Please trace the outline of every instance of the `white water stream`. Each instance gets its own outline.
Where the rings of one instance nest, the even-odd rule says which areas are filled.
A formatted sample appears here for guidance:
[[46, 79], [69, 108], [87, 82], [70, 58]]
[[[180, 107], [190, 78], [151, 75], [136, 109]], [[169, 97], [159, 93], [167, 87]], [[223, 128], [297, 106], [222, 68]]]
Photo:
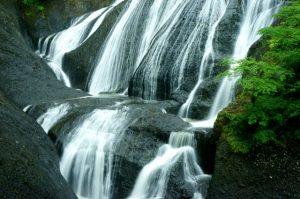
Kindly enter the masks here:
[[[236, 61], [240, 60], [246, 57], [250, 48], [254, 43], [260, 39], [261, 35], [259, 34], [259, 30], [269, 26], [273, 23], [273, 19], [272, 15], [277, 12], [277, 11], [282, 4], [282, 0], [259, 0], [255, 1], [248, 1], [244, 2], [244, 18], [241, 26], [240, 31], [235, 44], [234, 52], [231, 58]], [[234, 96], [234, 91], [235, 85], [239, 78], [240, 78], [240, 74], [235, 74], [232, 76], [223, 78], [218, 90], [212, 106], [208, 115], [207, 119], [203, 121], [196, 121], [191, 123], [195, 126], [200, 127], [212, 127], [216, 119], [219, 112], [223, 109], [233, 100]], [[236, 64], [232, 64], [231, 68], [238, 67]]]
[[[132, 0], [132, 1], [126, 11], [111, 32], [110, 36], [107, 38], [105, 46], [100, 51], [99, 57], [92, 76], [89, 83], [89, 92], [92, 94], [96, 94], [100, 92], [113, 91], [118, 91], [127, 84], [125, 80], [129, 80], [149, 50], [150, 45], [152, 50], [151, 60], [146, 63], [152, 67], [148, 74], [144, 77], [150, 78], [152, 95], [155, 96], [157, 76], [159, 69], [160, 56], [167, 44], [167, 39], [175, 27], [176, 23], [179, 19], [182, 12], [185, 8], [192, 0], [155, 0], [149, 9], [148, 1]], [[131, 45], [128, 45], [128, 39], [138, 40], [135, 46]], [[142, 23], [143, 28], [138, 30], [135, 24]], [[148, 13], [147, 17], [143, 20], [143, 10]], [[153, 46], [151, 46], [154, 39], [157, 40]], [[131, 60], [131, 56], [136, 58]], [[159, 31], [162, 33], [158, 35]], [[127, 89], [128, 85], [124, 89]]]
[[[144, 5], [145, 7], [148, 2], [137, 0], [132, 0], [128, 7], [112, 30], [111, 30], [110, 34], [106, 40], [103, 48], [99, 52], [95, 66], [95, 68], [89, 81], [89, 93], [94, 95], [101, 92], [114, 91], [120, 91], [121, 85], [126, 84], [125, 80], [129, 79], [133, 70], [131, 66], [124, 66], [126, 61], [131, 58], [127, 56], [135, 56], [133, 53], [135, 49], [129, 45], [127, 47], [128, 41], [134, 40], [134, 36], [132, 31], [135, 29], [138, 22], [137, 19], [141, 17]], [[131, 62], [126, 64], [132, 64]]]
[[37, 122], [41, 125], [45, 132], [48, 133], [49, 131], [59, 120], [65, 116], [72, 107], [67, 103], [63, 103], [65, 104], [61, 104], [51, 107], [43, 114], [38, 118], [37, 117]]
[[193, 199], [202, 199], [201, 189], [200, 184], [209, 181], [210, 175], [205, 175], [197, 162], [196, 154], [194, 149], [195, 145], [194, 134], [190, 133], [182, 132], [174, 132], [170, 134], [169, 143], [164, 145], [159, 148], [157, 156], [143, 168], [138, 177], [132, 192], [128, 199], [154, 199], [165, 198], [168, 187], [168, 183], [170, 178], [170, 174], [176, 165], [176, 164], [180, 164], [183, 172], [183, 181], [189, 184], [193, 189]]
[[[190, 93], [187, 100], [181, 107], [179, 111], [178, 115], [184, 118], [188, 118], [188, 114], [189, 112], [190, 106], [194, 99], [197, 91], [199, 87], [203, 81], [204, 75], [207, 69], [211, 69], [213, 66], [214, 55], [213, 40], [215, 35], [216, 29], [223, 17], [226, 12], [227, 7], [229, 1], [223, 0], [208, 0], [205, 4], [201, 13], [200, 18], [202, 22], [200, 25], [200, 31], [202, 30], [201, 26], [207, 22], [208, 22], [208, 31], [209, 35], [206, 41], [204, 52], [200, 65], [199, 70], [198, 80], [192, 91]], [[184, 63], [185, 59], [182, 58], [183, 64], [180, 68], [182, 72], [184, 68]], [[180, 74], [179, 82], [182, 78]], [[185, 57], [186, 55], [182, 55]]]
[[143, 70], [143, 82], [147, 82], [142, 85], [146, 88], [148, 93], [144, 98], [151, 99], [156, 99], [157, 95], [158, 85], [158, 79], [159, 73], [162, 67], [161, 63], [163, 62], [163, 54], [167, 52], [170, 38], [174, 32], [181, 18], [184, 17], [183, 14], [184, 10], [191, 4], [195, 3], [194, 0], [172, 0], [168, 1], [160, 0], [159, 1], [155, 1], [153, 5], [151, 6], [149, 14], [147, 18], [146, 25], [141, 46], [140, 53], [138, 56], [138, 61], [136, 65], [136, 69], [138, 67], [142, 60], [147, 55], [146, 59], [145, 59], [143, 64], [146, 66]]
[[64, 149], [60, 165], [61, 171], [66, 180], [72, 185], [74, 191], [79, 198], [100, 199], [110, 199], [113, 183], [113, 168], [114, 158], [113, 151], [115, 146], [122, 137], [124, 132], [132, 121], [124, 110], [100, 110], [96, 109], [91, 113], [84, 115], [76, 121], [76, 126], [69, 132], [67, 132], [67, 136], [63, 141]]
[[[246, 4], [246, 9], [243, 22], [237, 39], [232, 57], [233, 60], [238, 61], [246, 57], [250, 48], [255, 42], [259, 40], [261, 36], [258, 31], [262, 29], [269, 26], [273, 23], [273, 19], [272, 15], [277, 12], [278, 9], [283, 2], [279, 0], [259, 0], [257, 1], [248, 1]], [[239, 78], [238, 74], [232, 77], [226, 77], [223, 79], [215, 98], [214, 97], [214, 102], [209, 114], [208, 118], [211, 119], [216, 118], [218, 113], [224, 108], [232, 101], [234, 92], [234, 86], [236, 82]], [[231, 68], [237, 67], [234, 63]]]
[[71, 51], [77, 48], [91, 36], [99, 27], [107, 15], [112, 11], [114, 7], [121, 3], [124, 0], [118, 0], [109, 7], [104, 8], [86, 15], [84, 15], [73, 20], [70, 27], [67, 29], [55, 34], [53, 34], [45, 38], [42, 38], [39, 40], [37, 54], [46, 59], [49, 65], [54, 72], [56, 76], [59, 80], [63, 81], [66, 86], [71, 87], [70, 81], [68, 77], [64, 72], [62, 68], [62, 64], [63, 58], [66, 53]]

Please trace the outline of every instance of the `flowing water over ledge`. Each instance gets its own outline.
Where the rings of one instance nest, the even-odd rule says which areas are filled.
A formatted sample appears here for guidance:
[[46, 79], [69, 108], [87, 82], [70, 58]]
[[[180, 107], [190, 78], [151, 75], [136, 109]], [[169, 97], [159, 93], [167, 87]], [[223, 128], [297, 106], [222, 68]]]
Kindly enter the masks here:
[[201, 194], [205, 195], [206, 189], [208, 186], [208, 182], [211, 176], [204, 174], [202, 170], [198, 164], [194, 147], [195, 143], [194, 137], [193, 133], [181, 132], [172, 132], [170, 136], [168, 144], [163, 145], [158, 149], [158, 153], [156, 157], [149, 163], [143, 168], [138, 177], [133, 190], [131, 194], [127, 199], [136, 199], [159, 198], [165, 198], [168, 181], [170, 174], [176, 165], [177, 163], [183, 168], [179, 169], [183, 172], [183, 179], [184, 183], [188, 183], [193, 191], [193, 195], [192, 198], [197, 199], [203, 198]]
[[111, 190], [113, 182], [113, 167], [114, 157], [113, 153], [114, 147], [119, 139], [121, 139], [124, 133], [131, 121], [129, 117], [121, 110], [102, 110], [98, 109], [88, 114], [82, 116], [76, 121], [76, 125], [63, 140], [63, 154], [61, 158], [61, 171], [63, 175], [72, 186], [75, 192], [79, 198], [100, 198], [107, 199], [111, 198]]
[[[74, 191], [79, 198], [118, 198], [115, 188], [120, 170], [131, 168], [131, 165], [124, 168], [119, 166], [130, 154], [122, 154], [122, 150], [134, 150], [133, 144], [143, 146], [133, 160], [125, 160], [139, 165], [133, 176], [127, 176], [132, 183], [132, 194], [129, 189], [124, 195], [129, 198], [171, 198], [169, 191], [175, 182], [179, 183], [183, 179], [184, 184], [181, 190], [185, 190], [185, 195], [195, 198], [201, 198], [205, 195], [210, 175], [205, 175], [198, 163], [198, 155], [196, 151], [197, 142], [193, 132], [171, 132], [171, 129], [182, 130], [189, 126], [186, 122], [180, 123], [180, 118], [173, 116], [166, 122], [173, 122], [168, 128], [164, 122], [156, 124], [163, 118], [170, 117], [166, 112], [170, 106], [159, 102], [153, 102], [113, 95], [106, 95], [102, 97], [95, 97], [81, 98], [41, 105], [32, 106], [26, 110], [35, 116], [44, 129], [49, 129], [51, 138], [56, 131], [60, 132], [55, 140], [61, 159], [61, 173], [72, 186]], [[123, 141], [134, 128], [143, 129], [151, 125], [154, 130], [136, 130], [134, 134], [143, 140], [137, 139], [127, 146]], [[148, 118], [161, 118], [153, 121], [146, 122]], [[40, 116], [41, 109], [48, 110]], [[139, 159], [146, 159], [141, 163], [137, 163]], [[151, 146], [146, 146], [146, 151], [143, 145], [148, 145], [151, 141]], [[176, 194], [177, 198], [181, 198], [181, 194]], [[148, 153], [149, 157], [142, 157]], [[174, 175], [178, 175], [174, 180]], [[139, 169], [141, 172], [138, 177]], [[59, 118], [63, 123], [59, 122]], [[134, 175], [137, 179], [136, 183]]]
[[[227, 18], [235, 4], [242, 8], [236, 20], [237, 29], [228, 30], [230, 35], [237, 35], [233, 42], [226, 52], [226, 55], [238, 60], [246, 57], [251, 46], [261, 37], [257, 33], [261, 28], [272, 25], [272, 16], [283, 2], [279, 0], [260, 0], [246, 1], [224, 0], [159, 0], [153, 1], [129, 0], [104, 41], [98, 47], [98, 55], [94, 59], [87, 84], [88, 93], [95, 95], [94, 99], [99, 98], [102, 103], [88, 101], [91, 105], [85, 105], [86, 99], [76, 99], [76, 105], [70, 100], [54, 104], [36, 117], [39, 124], [52, 136], [57, 131], [56, 145], [61, 156], [61, 172], [80, 198], [106, 199], [119, 197], [120, 182], [117, 181], [122, 161], [137, 164], [130, 169], [135, 171], [127, 178], [132, 178], [129, 184], [131, 191], [122, 194], [123, 198], [139, 199], [170, 198], [190, 198], [199, 199], [205, 197], [210, 175], [205, 174], [199, 165], [199, 153], [194, 132], [196, 128], [212, 128], [218, 113], [231, 102], [234, 92], [234, 86], [239, 77], [225, 77], [221, 82], [213, 83], [216, 91], [209, 94], [214, 97], [206, 99], [203, 93], [208, 92], [204, 85], [215, 79], [217, 62], [223, 59], [219, 48], [223, 23]], [[70, 87], [72, 84], [62, 69], [63, 59], [65, 53], [75, 50], [100, 30], [106, 17], [116, 6], [125, 1], [118, 0], [108, 7], [75, 19], [68, 29], [40, 40], [38, 54], [46, 59], [58, 78]], [[98, 94], [102, 92], [128, 93], [129, 95], [141, 97], [147, 100], [160, 100], [174, 99], [174, 95], [179, 95], [177, 104], [171, 108], [165, 105], [151, 105], [159, 102], [133, 99], [118, 95], [106, 98]], [[133, 154], [135, 144], [144, 149], [152, 149], [129, 161], [121, 155], [123, 150]], [[132, 142], [129, 147], [123, 141], [130, 135], [137, 140], [148, 140], [139, 144]], [[194, 111], [204, 119], [199, 120], [190, 112]], [[192, 125], [185, 123], [176, 116], [177, 114]], [[35, 110], [35, 106], [27, 107], [25, 111]], [[182, 121], [182, 129], [175, 126]], [[207, 107], [198, 109], [194, 106]]]

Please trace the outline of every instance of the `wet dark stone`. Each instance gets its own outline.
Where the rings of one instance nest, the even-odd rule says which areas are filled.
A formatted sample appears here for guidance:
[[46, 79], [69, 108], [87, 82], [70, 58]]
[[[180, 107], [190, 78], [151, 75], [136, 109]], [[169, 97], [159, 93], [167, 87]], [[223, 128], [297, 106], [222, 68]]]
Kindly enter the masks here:
[[225, 14], [218, 27], [217, 26], [216, 34], [214, 40], [215, 44], [216, 59], [218, 60], [223, 58], [230, 57], [233, 53], [234, 48], [237, 36], [239, 32], [239, 28], [243, 17], [242, 4], [243, 4], [241, 0], [233, 0], [231, 1], [230, 1]]
[[47, 198], [71, 198], [77, 198], [60, 173], [59, 168], [59, 160], [53, 145], [41, 127], [31, 118], [22, 111], [7, 101], [0, 92], [0, 146], [1, 144], [0, 153], [1, 153], [0, 162], [1, 169], [0, 170], [0, 198], [13, 198], [17, 199], [30, 198], [34, 199]]
[[227, 143], [222, 140], [217, 145], [217, 149], [215, 167], [212, 180], [208, 192], [208, 199], [222, 198], [226, 199], [247, 198], [251, 199], [262, 198], [268, 198], [273, 199], [278, 198], [282, 198], [286, 199], [291, 198], [300, 198], [300, 182], [298, 177], [300, 174], [300, 146], [298, 142], [292, 142], [288, 144], [289, 147], [285, 148], [273, 146], [264, 146], [249, 154], [244, 155], [232, 153]]
[[45, 62], [32, 51], [23, 37], [21, 29], [22, 25], [21, 19], [15, 4], [4, 5], [1, 0], [0, 7], [0, 83], [0, 88], [5, 96], [22, 108], [29, 104], [36, 103], [40, 103], [56, 99], [63, 99], [87, 95], [85, 93], [65, 87], [61, 82], [57, 80], [53, 72]]
[[205, 174], [212, 174], [214, 169], [215, 160], [216, 144], [214, 139], [213, 138], [213, 134], [212, 129], [197, 129], [194, 131], [196, 142], [197, 140], [196, 150], [198, 157], [198, 162]]

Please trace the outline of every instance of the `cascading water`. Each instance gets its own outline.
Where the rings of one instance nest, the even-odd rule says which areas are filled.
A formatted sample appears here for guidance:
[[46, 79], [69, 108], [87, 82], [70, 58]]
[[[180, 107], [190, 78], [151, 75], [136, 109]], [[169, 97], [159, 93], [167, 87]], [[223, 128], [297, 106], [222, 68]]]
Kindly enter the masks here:
[[126, 10], [118, 21], [114, 28], [111, 30], [110, 34], [106, 40], [104, 45], [100, 51], [95, 65], [94, 70], [89, 81], [89, 93], [93, 94], [97, 94], [101, 92], [105, 92], [110, 91], [120, 92], [120, 90], [124, 90], [129, 86], [122, 80], [128, 80], [133, 72], [133, 68], [130, 66], [133, 66], [135, 61], [136, 51], [137, 46], [139, 45], [137, 40], [138, 28], [140, 22], [143, 14], [144, 14], [144, 8], [147, 7], [148, 3], [147, 1], [132, 0]]
[[[199, 87], [203, 81], [206, 70], [211, 70], [214, 64], [214, 55], [213, 40], [215, 35], [216, 29], [218, 25], [222, 19], [226, 11], [228, 5], [228, 1], [224, 0], [218, 1], [220, 0], [210, 0], [206, 1], [200, 16], [201, 24], [199, 24], [200, 34], [203, 32], [202, 28], [203, 24], [208, 23], [207, 31], [209, 32], [208, 38], [207, 38], [206, 42], [203, 56], [200, 64], [199, 71], [198, 79], [197, 83], [189, 95], [187, 100], [181, 107], [179, 111], [179, 116], [186, 118], [188, 118], [189, 110], [190, 106], [193, 101]], [[183, 58], [189, 55], [188, 54], [184, 54], [180, 66], [180, 75], [185, 67], [185, 63], [186, 58]], [[182, 79], [181, 75], [179, 77], [179, 84]]]
[[[138, 65], [141, 64], [146, 67], [141, 67], [141, 74], [143, 77], [143, 81], [136, 82], [137, 86], [144, 87], [145, 92], [143, 92], [142, 96], [147, 99], [157, 99], [158, 76], [163, 66], [163, 56], [169, 49], [170, 42], [170, 38], [174, 33], [182, 18], [187, 17], [184, 15], [187, 15], [186, 10], [189, 10], [192, 5], [199, 3], [192, 0], [172, 0], [170, 1], [155, 1], [150, 10], [146, 27], [144, 31], [143, 41], [139, 56], [139, 60], [142, 60], [136, 64]], [[179, 35], [183, 35], [186, 33], [184, 31]], [[145, 49], [144, 43], [148, 44]]]
[[[182, 106], [179, 112], [180, 116], [185, 118], [189, 116], [190, 108], [205, 78], [210, 78], [215, 59], [215, 36], [219, 25], [226, 13], [230, 0], [130, 0], [125, 7], [99, 50], [88, 84], [90, 94], [96, 94], [109, 91], [122, 92], [127, 89], [131, 80], [134, 88], [142, 89], [133, 95], [141, 96], [147, 99], [157, 99], [160, 92], [158, 88], [162, 85], [160, 77], [163, 68], [168, 68], [165, 76], [172, 75], [164, 80], [171, 86], [169, 93], [182, 89], [188, 76], [186, 71], [197, 69], [196, 79], [187, 90], [191, 90], [187, 100]], [[61, 171], [66, 179], [72, 186], [79, 198], [104, 199], [112, 198], [114, 179], [114, 164], [116, 160], [113, 154], [116, 145], [123, 136], [126, 129], [135, 120], [128, 115], [126, 110], [101, 110], [97, 109], [90, 113], [82, 116], [74, 121], [72, 129], [68, 132], [64, 132], [59, 140], [62, 144]], [[167, 198], [168, 190], [172, 172], [176, 169], [176, 175], [182, 176], [182, 181], [189, 186], [192, 191], [191, 198], [197, 199], [205, 197], [206, 185], [210, 177], [204, 173], [196, 161], [194, 134], [183, 132], [173, 132], [170, 136], [168, 144], [164, 144], [158, 150], [157, 156], [142, 168], [129, 199]], [[108, 13], [124, 0], [117, 0], [111, 6], [76, 19], [69, 29], [48, 37], [39, 41], [39, 54], [48, 60], [58, 79], [64, 81], [66, 85], [70, 86], [69, 80], [62, 70], [62, 61], [64, 54], [75, 49], [88, 39], [97, 30]], [[271, 24], [272, 20], [271, 16], [281, 4], [281, 0], [244, 0], [244, 15], [232, 58], [238, 61], [246, 56], [251, 45], [259, 39], [258, 30]], [[212, 127], [218, 112], [230, 102], [237, 77], [232, 78], [226, 77], [222, 81], [207, 119], [196, 124], [201, 127]], [[38, 118], [38, 122], [42, 125], [46, 132], [61, 118], [65, 116], [71, 107], [65, 103], [51, 108], [44, 114]], [[163, 99], [170, 97], [170, 94], [163, 94]], [[125, 105], [121, 103], [112, 108]], [[134, 78], [139, 75], [143, 78]]]
[[132, 192], [128, 199], [144, 199], [165, 198], [168, 186], [168, 183], [172, 169], [178, 164], [182, 165], [183, 177], [184, 182], [190, 184], [193, 190], [193, 199], [199, 199], [203, 198], [202, 193], [205, 193], [205, 189], [201, 191], [201, 187], [199, 184], [207, 182], [210, 177], [211, 176], [204, 174], [197, 162], [196, 156], [194, 148], [195, 142], [193, 134], [184, 132], [173, 132], [170, 136], [169, 143], [164, 145], [159, 148], [157, 156], [149, 163], [143, 168], [138, 177]]
[[57, 105], [48, 109], [48, 110], [37, 119], [37, 121], [42, 127], [47, 134], [51, 128], [62, 118], [65, 116], [72, 107], [67, 103], [65, 103], [63, 104]]
[[66, 53], [71, 51], [77, 48], [85, 41], [96, 31], [103, 21], [108, 13], [112, 11], [112, 9], [124, 0], [118, 0], [109, 7], [100, 9], [100, 10], [91, 13], [77, 18], [72, 21], [71, 26], [67, 29], [58, 33], [50, 35], [46, 38], [39, 39], [37, 55], [38, 54], [43, 57], [47, 60], [48, 64], [54, 72], [56, 76], [59, 80], [63, 81], [66, 86], [71, 87], [71, 84], [68, 77], [64, 72], [62, 68], [62, 64], [63, 58]]
[[66, 180], [72, 185], [74, 191], [79, 198], [100, 199], [110, 199], [113, 183], [113, 166], [115, 159], [113, 153], [114, 148], [117, 143], [122, 137], [124, 132], [132, 121], [128, 116], [125, 110], [101, 110], [97, 109], [90, 113], [85, 115], [75, 121], [76, 125], [71, 131], [67, 133], [66, 137], [62, 140], [63, 144], [63, 153], [60, 165], [61, 171]]
[[[147, 19], [145, 27], [143, 32], [142, 41], [139, 49], [137, 61], [135, 65], [135, 69], [137, 68], [146, 54], [154, 37], [162, 30], [163, 26], [167, 26], [169, 28], [165, 28], [162, 35], [159, 37], [161, 42], [157, 42], [161, 44], [155, 48], [162, 48], [154, 54], [159, 55], [162, 50], [164, 46], [163, 44], [166, 40], [177, 21], [185, 7], [189, 4], [189, 1], [179, 0], [176, 1], [172, 0], [170, 1], [158, 0], [153, 3], [150, 9]], [[158, 58], [153, 58], [156, 59]]]
[[[157, 77], [159, 70], [160, 55], [165, 49], [170, 34], [174, 29], [184, 9], [193, 2], [192, 0], [188, 1], [180, 0], [169, 0], [171, 1], [158, 0], [149, 5], [150, 1], [145, 1], [133, 0], [126, 11], [116, 25], [108, 38], [107, 38], [105, 46], [99, 51], [100, 53], [95, 69], [89, 82], [89, 92], [92, 94], [96, 94], [100, 92], [125, 90], [128, 86], [128, 82], [124, 82], [123, 80], [129, 80], [149, 50], [150, 46], [152, 50], [150, 56], [151, 60], [147, 60], [147, 64], [151, 66], [150, 74], [144, 76], [151, 79], [151, 96], [155, 96]], [[145, 13], [149, 13], [145, 19], [144, 18]], [[132, 41], [128, 45], [128, 40]], [[151, 43], [155, 40], [155, 44]]]
[[[250, 48], [254, 43], [260, 39], [259, 30], [266, 27], [270, 26], [273, 22], [272, 16], [278, 9], [281, 6], [282, 2], [281, 0], [259, 0], [255, 1], [248, 1], [244, 3], [245, 10], [244, 19], [241, 26], [239, 34], [237, 38], [232, 59], [236, 61], [240, 60], [246, 57]], [[233, 98], [235, 84], [240, 77], [240, 74], [236, 74], [231, 77], [225, 77], [222, 81], [218, 90], [212, 106], [209, 113], [208, 118], [208, 126], [212, 126], [216, 118], [218, 113], [230, 103]], [[234, 63], [230, 68], [238, 67]]]

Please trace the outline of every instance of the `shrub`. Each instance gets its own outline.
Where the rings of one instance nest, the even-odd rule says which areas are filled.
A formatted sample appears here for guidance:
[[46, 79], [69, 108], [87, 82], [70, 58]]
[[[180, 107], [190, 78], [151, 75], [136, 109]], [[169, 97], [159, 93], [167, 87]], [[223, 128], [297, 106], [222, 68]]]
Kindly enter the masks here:
[[261, 60], [257, 60], [250, 58], [241, 61], [235, 71], [242, 74], [242, 78], [238, 83], [238, 95], [236, 100], [227, 110], [226, 114], [222, 115], [229, 121], [224, 127], [225, 137], [233, 150], [232, 151], [246, 153], [255, 148], [267, 144], [277, 144], [284, 145], [288, 140], [300, 139], [300, 132], [298, 124], [300, 120], [300, 100], [298, 100], [300, 84], [299, 77], [300, 73], [299, 69], [300, 63], [300, 1], [293, 1], [281, 9], [279, 13], [274, 16], [280, 21], [276, 26], [267, 28], [261, 30], [263, 49], [267, 49], [263, 54]]

